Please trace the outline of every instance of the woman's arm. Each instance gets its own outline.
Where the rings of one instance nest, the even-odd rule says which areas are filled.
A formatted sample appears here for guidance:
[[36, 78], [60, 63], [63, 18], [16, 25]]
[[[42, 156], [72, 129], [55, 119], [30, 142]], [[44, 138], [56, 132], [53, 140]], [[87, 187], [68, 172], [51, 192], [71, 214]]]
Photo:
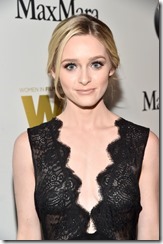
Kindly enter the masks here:
[[150, 132], [147, 144], [145, 151], [143, 163], [142, 167], [142, 171], [140, 177], [140, 186], [141, 200], [142, 210], [139, 216], [138, 227], [138, 240], [159, 240], [159, 141], [157, 137], [154, 133]]
[[27, 133], [25, 132], [19, 136], [15, 142], [14, 146], [13, 157], [13, 168], [14, 188], [16, 205], [18, 221], [18, 225], [17, 240], [41, 240], [41, 230], [39, 220], [35, 209], [34, 198], [34, 192], [35, 184], [34, 171], [30, 147]]

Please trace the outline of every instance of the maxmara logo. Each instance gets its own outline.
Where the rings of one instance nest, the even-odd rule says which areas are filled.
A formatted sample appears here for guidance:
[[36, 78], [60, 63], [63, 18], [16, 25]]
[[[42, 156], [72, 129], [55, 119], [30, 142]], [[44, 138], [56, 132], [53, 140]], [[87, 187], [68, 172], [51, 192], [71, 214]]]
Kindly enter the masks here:
[[15, 18], [20, 19], [26, 19], [37, 20], [42, 21], [40, 20], [49, 21], [62, 21], [62, 20], [71, 16], [74, 15], [82, 14], [83, 13], [91, 15], [97, 18], [98, 18], [98, 11], [97, 9], [83, 8], [75, 6], [75, 0], [65, 0], [67, 1], [61, 0], [55, 1], [54, 0], [55, 4], [54, 6], [48, 5], [40, 4], [40, 1], [34, 0], [17, 0], [17, 14]]
[[159, 96], [157, 95], [157, 91], [155, 90], [153, 90], [151, 94], [149, 94], [145, 91], [143, 91], [143, 111], [152, 110], [159, 110]]

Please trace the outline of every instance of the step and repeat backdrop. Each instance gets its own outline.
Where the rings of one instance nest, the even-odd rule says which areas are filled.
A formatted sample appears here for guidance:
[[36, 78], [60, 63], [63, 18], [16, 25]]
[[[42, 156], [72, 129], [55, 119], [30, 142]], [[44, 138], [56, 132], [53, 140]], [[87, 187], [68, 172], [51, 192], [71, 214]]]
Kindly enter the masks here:
[[72, 15], [77, 15], [81, 13], [89, 14], [98, 18], [108, 24], [112, 31], [118, 48], [121, 61], [117, 76], [118, 80], [111, 84], [110, 89], [110, 93], [112, 98], [109, 102], [111, 110], [124, 118], [134, 122], [151, 128], [152, 131], [159, 135], [159, 28], [159, 4], [157, 0], [85, 0], [6, 0], [0, 2], [0, 109], [1, 113], [0, 122], [0, 219], [0, 240], [15, 240], [17, 224], [13, 191], [12, 166], [12, 155], [14, 142], [18, 135], [29, 127], [39, 124], [52, 118], [59, 112], [59, 109], [54, 101], [54, 89], [46, 72], [47, 54], [48, 44], [54, 27], [62, 20]]

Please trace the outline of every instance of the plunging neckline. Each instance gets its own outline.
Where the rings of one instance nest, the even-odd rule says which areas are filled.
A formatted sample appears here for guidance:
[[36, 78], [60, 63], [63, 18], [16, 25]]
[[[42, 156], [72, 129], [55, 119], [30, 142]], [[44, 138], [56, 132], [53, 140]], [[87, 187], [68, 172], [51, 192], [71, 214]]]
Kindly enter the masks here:
[[[124, 119], [119, 119], [114, 122], [117, 127], [113, 127], [112, 133], [106, 128], [100, 136], [95, 138], [97, 142], [95, 152], [98, 152], [98, 157], [92, 156], [92, 168], [94, 168], [94, 163], [100, 164], [93, 173], [92, 182], [96, 193], [99, 187], [102, 200], [100, 202], [95, 198], [90, 188], [87, 196], [84, 195], [87, 188], [87, 178], [79, 171], [75, 163], [78, 158], [80, 159], [80, 154], [74, 155], [75, 145], [75, 138], [70, 138], [71, 134], [64, 133], [65, 122], [61, 131], [63, 132], [59, 139], [71, 146], [71, 153], [70, 164], [75, 171], [74, 172], [67, 168], [67, 162], [70, 152], [68, 146], [58, 140], [60, 129], [62, 125], [61, 121], [53, 118], [52, 120], [33, 128], [28, 128], [28, 133], [35, 173], [35, 190], [34, 194], [35, 206], [43, 231], [44, 240], [123, 240], [136, 239], [136, 230], [139, 214], [142, 209], [139, 182], [142, 166], [142, 162], [149, 134], [149, 128], [142, 127]], [[107, 149], [112, 159], [113, 164], [110, 165], [110, 158], [109, 161], [109, 166], [107, 166], [107, 161], [103, 162], [107, 157], [102, 153], [109, 142]], [[81, 190], [80, 180], [75, 173], [76, 171], [84, 182]], [[95, 179], [97, 173], [97, 178], [98, 184], [95, 184]], [[90, 147], [88, 152], [93, 152], [93, 148]], [[77, 150], [81, 148], [79, 144]], [[100, 147], [100, 151], [96, 150]], [[84, 194], [80, 195], [80, 191]]]
[[[99, 183], [98, 178], [105, 174], [110, 168], [114, 168], [116, 164], [115, 163], [113, 160], [111, 153], [109, 149], [111, 147], [116, 143], [121, 141], [120, 125], [121, 123], [124, 119], [121, 117], [120, 117], [114, 121], [114, 126], [118, 127], [118, 137], [111, 142], [107, 144], [106, 150], [108, 155], [111, 159], [112, 163], [107, 165], [100, 171], [99, 172], [95, 178], [97, 185], [99, 194], [99, 198], [100, 198], [97, 202], [91, 209], [90, 211], [86, 209], [83, 205], [79, 203], [79, 195], [75, 203], [78, 207], [80, 207], [91, 219], [93, 210], [98, 207], [101, 202], [103, 202], [103, 197], [101, 193], [101, 187]], [[63, 126], [63, 121], [57, 117], [54, 118], [53, 119], [54, 123], [56, 123], [57, 127], [57, 137], [53, 137], [53, 141], [54, 143], [56, 142], [64, 148], [68, 150], [68, 157], [65, 164], [65, 169], [69, 170], [69, 173], [70, 171], [72, 177], [74, 177], [78, 180], [79, 184], [78, 192], [82, 185], [82, 181], [81, 179], [69, 165], [69, 160], [71, 156], [71, 147], [66, 144], [67, 143], [62, 142], [59, 138], [61, 130], [60, 130]], [[89, 234], [94, 234], [92, 233], [86, 232]]]

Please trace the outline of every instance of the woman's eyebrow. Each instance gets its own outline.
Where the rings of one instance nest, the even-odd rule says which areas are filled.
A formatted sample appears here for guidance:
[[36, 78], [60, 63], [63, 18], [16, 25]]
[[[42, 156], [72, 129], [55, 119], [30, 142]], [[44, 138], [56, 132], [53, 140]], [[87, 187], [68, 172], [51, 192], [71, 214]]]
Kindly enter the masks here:
[[[71, 58], [67, 58], [63, 60], [62, 59], [61, 63], [66, 62], [77, 62], [78, 60], [79, 59]], [[95, 56], [91, 57], [90, 56], [89, 61], [97, 59], [102, 58], [106, 60], [106, 59], [107, 58], [102, 55], [99, 55]]]

